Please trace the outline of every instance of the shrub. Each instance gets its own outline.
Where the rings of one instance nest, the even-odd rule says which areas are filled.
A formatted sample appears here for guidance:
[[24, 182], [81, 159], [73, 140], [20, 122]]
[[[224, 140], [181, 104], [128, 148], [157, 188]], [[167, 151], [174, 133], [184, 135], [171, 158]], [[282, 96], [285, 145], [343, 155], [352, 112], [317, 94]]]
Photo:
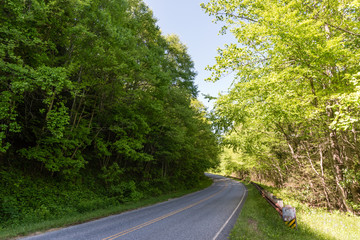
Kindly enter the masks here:
[[132, 179], [131, 181], [125, 182], [121, 182], [120, 184], [111, 186], [109, 191], [111, 196], [115, 197], [120, 201], [118, 202], [136, 201], [142, 198], [143, 196], [143, 194], [137, 190], [135, 182]]

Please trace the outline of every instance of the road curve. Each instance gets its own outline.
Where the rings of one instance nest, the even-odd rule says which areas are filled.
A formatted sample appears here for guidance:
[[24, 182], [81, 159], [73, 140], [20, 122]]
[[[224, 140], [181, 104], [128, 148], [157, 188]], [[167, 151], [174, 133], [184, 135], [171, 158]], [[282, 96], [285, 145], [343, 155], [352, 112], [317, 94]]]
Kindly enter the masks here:
[[142, 240], [168, 240], [188, 240], [192, 239], [197, 240], [215, 240], [226, 239], [235, 222], [245, 200], [247, 195], [247, 191], [244, 185], [236, 181], [218, 175], [206, 174], [210, 177], [214, 179], [214, 184], [206, 189], [175, 199], [164, 202], [151, 206], [100, 219], [35, 236], [22, 238], [28, 240], [98, 240]]

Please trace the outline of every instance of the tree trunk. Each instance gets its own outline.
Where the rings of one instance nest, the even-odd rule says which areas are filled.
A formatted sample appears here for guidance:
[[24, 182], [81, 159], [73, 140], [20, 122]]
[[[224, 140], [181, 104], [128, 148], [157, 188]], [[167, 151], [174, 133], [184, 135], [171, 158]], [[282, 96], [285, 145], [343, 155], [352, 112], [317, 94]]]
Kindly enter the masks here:
[[[346, 202], [347, 198], [347, 193], [343, 186], [341, 184], [343, 180], [343, 175], [344, 161], [342, 156], [341, 155], [341, 149], [339, 144], [336, 130], [330, 130], [329, 136], [330, 150], [331, 157], [333, 161], [333, 170], [338, 193], [339, 195], [339, 204], [340, 208], [349, 212], [352, 212], [351, 208], [350, 208]], [[329, 120], [334, 119], [334, 111], [331, 106], [331, 104], [330, 103], [327, 107], [327, 112], [329, 119]]]
[[328, 208], [331, 208], [331, 206], [329, 194], [329, 190], [326, 183], [325, 178], [323, 164], [323, 158], [322, 147], [320, 146], [319, 145], [320, 162], [321, 177], [323, 189], [327, 203]]
[[344, 162], [341, 156], [341, 154], [340, 149], [338, 144], [336, 130], [332, 130], [331, 129], [329, 138], [330, 142], [330, 147], [333, 163], [333, 167], [335, 176], [335, 180], [340, 198], [339, 199], [342, 210], [343, 209], [349, 212], [353, 212], [352, 211], [346, 202], [347, 198], [347, 194], [345, 189], [342, 187], [341, 183], [343, 180], [343, 168]]

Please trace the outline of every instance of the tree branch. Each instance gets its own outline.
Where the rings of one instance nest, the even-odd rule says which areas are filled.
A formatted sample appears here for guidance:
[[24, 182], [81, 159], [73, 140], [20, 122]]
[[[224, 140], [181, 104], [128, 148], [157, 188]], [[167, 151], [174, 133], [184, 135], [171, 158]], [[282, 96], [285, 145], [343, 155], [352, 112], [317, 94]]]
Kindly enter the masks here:
[[332, 25], [333, 24], [327, 23], [328, 25], [334, 28], [345, 32], [352, 35], [359, 36], [360, 36], [360, 34], [355, 33], [340, 27]]
[[223, 12], [223, 13], [220, 12], [216, 14], [229, 16], [233, 18], [246, 20], [257, 23], [259, 21], [243, 16], [239, 16], [231, 13], [227, 13]]

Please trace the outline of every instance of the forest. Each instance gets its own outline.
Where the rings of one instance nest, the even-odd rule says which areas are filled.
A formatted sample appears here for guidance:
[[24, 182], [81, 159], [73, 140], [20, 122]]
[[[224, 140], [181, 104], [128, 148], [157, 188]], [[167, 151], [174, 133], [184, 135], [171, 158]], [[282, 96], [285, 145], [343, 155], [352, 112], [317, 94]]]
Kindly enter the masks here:
[[222, 142], [226, 147], [222, 160], [220, 170], [228, 174], [235, 172], [238, 177], [271, 183], [277, 186], [291, 188], [297, 195], [299, 199], [313, 206], [332, 210], [336, 209], [353, 213], [360, 213], [360, 50], [360, 2], [356, 0], [249, 0], [211, 0], [206, 4], [202, 4], [202, 8], [218, 22], [223, 25], [222, 34], [232, 34], [236, 41], [219, 50], [215, 65], [207, 67], [212, 73], [209, 81], [216, 81], [228, 74], [233, 74], [234, 78], [233, 86], [228, 94], [221, 95], [217, 100], [213, 118], [220, 132], [224, 135]]
[[141, 199], [179, 189], [194, 188], [204, 176], [204, 171], [219, 164], [219, 137], [214, 131], [203, 105], [196, 99], [198, 92], [194, 82], [196, 74], [193, 63], [185, 46], [176, 35], [162, 35], [151, 10], [140, 0], [5, 0], [0, 2], [0, 221], [0, 228], [27, 221], [40, 221], [61, 216], [67, 213], [89, 211], [103, 207]]

